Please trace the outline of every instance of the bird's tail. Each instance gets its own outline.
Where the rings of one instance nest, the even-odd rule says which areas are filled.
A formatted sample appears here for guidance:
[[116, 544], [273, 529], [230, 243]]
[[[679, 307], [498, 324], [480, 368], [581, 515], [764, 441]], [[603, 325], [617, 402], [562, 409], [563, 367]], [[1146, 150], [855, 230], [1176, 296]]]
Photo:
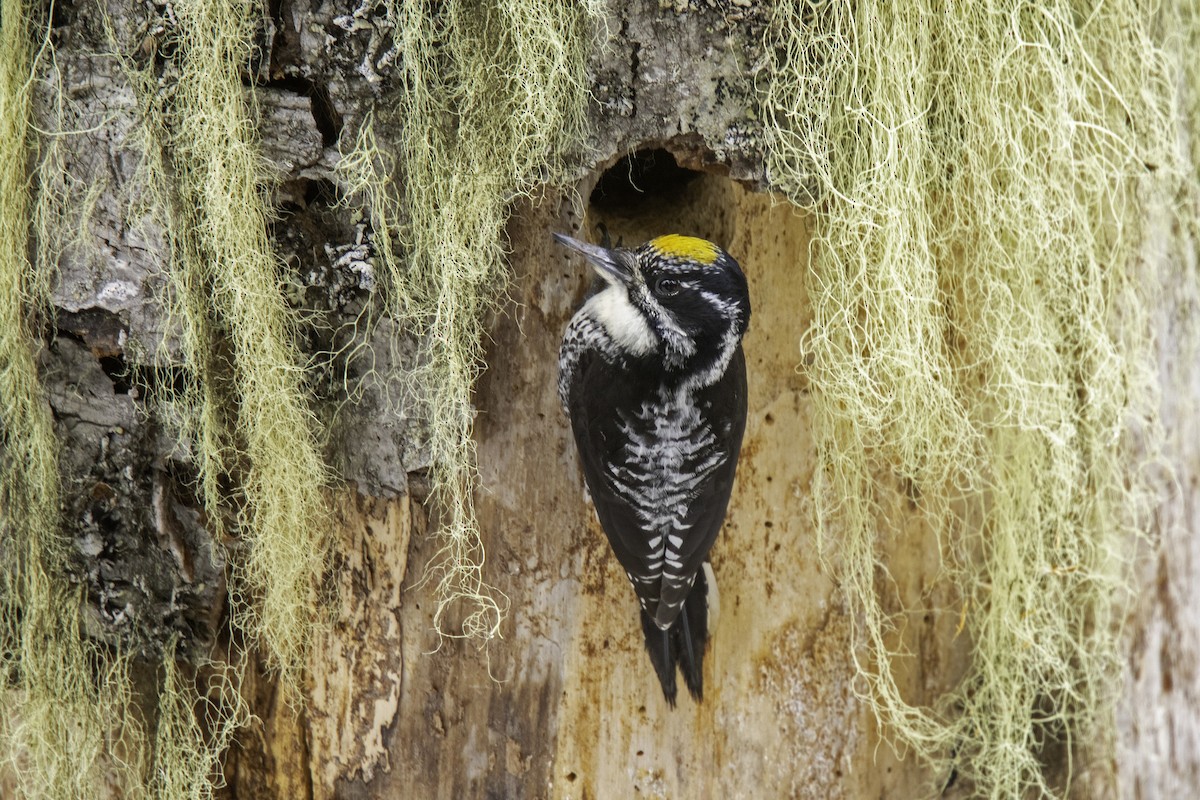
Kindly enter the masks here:
[[679, 615], [669, 629], [662, 631], [644, 609], [641, 613], [641, 621], [649, 655], [659, 679], [667, 702], [673, 707], [676, 699], [676, 666], [683, 672], [684, 682], [696, 702], [702, 700], [703, 684], [703, 659], [708, 636], [708, 588], [705, 571], [701, 570], [697, 574]]

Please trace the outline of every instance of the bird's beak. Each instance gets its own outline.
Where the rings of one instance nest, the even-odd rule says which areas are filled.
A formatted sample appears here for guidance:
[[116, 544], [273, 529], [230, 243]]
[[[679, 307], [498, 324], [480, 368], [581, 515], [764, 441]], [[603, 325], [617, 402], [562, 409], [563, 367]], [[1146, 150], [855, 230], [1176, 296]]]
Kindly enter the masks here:
[[553, 233], [553, 237], [557, 242], [581, 253], [600, 276], [610, 283], [626, 285], [630, 284], [633, 279], [632, 269], [618, 256], [617, 251], [577, 240], [559, 233]]

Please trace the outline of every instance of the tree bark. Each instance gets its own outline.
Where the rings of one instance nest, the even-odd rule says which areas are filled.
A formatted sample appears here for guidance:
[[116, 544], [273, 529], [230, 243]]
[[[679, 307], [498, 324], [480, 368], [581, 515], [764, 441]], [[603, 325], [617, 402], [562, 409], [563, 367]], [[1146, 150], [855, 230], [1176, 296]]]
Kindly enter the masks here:
[[[734, 3], [663, 3], [641, 0], [607, 9], [611, 40], [593, 53], [592, 141], [575, 183], [514, 204], [508, 231], [512, 285], [489, 327], [487, 369], [477, 387], [478, 515], [487, 558], [484, 578], [507, 595], [508, 612], [496, 641], [442, 640], [433, 632], [434, 584], [424, 571], [436, 549], [437, 510], [424, 489], [428, 461], [414, 420], [385, 414], [385, 387], [365, 376], [365, 390], [336, 415], [329, 457], [340, 473], [328, 622], [317, 637], [302, 705], [286, 704], [265, 668], [253, 671], [247, 690], [258, 717], [227, 757], [228, 798], [333, 798], [438, 797], [541, 798], [907, 797], [970, 792], [888, 747], [855, 677], [853, 620], [819, 557], [807, 499], [815, 461], [808, 386], [798, 344], [811, 318], [805, 287], [811, 218], [768, 192], [751, 70], [759, 61], [766, 11]], [[668, 231], [702, 236], [721, 243], [745, 268], [756, 308], [745, 348], [750, 375], [749, 420], [729, 517], [712, 557], [720, 599], [705, 665], [705, 699], [667, 708], [643, 648], [635, 601], [588, 504], [556, 388], [558, 342], [589, 280], [579, 263], [551, 242], [550, 231], [591, 233], [599, 222], [630, 245]], [[156, 294], [169, 253], [163, 236], [124, 192], [135, 183], [139, 118], [134, 91], [110, 57], [97, 5], [61, 1], [55, 6], [56, 96], [73, 100], [66, 119], [51, 120], [51, 102], [39, 109], [48, 126], [81, 131], [62, 139], [66, 175], [97, 193], [80, 241], [70, 242], [59, 262], [55, 334], [42, 356], [64, 450], [68, 524], [76, 542], [76, 579], [87, 587], [89, 633], [154, 660], [172, 635], [183, 634], [187, 658], [223, 645], [226, 562], [189, 483], [196, 473], [126, 370], [173, 345]], [[1182, 345], [1197, 299], [1166, 291], [1157, 338], [1174, 489], [1157, 518], [1160, 545], [1146, 544], [1125, 641], [1127, 665], [1115, 739], [1117, 782], [1077, 774], [1078, 796], [1181, 797], [1200, 792], [1200, 522], [1197, 514], [1200, 375]], [[271, 2], [261, 62], [247, 78], [259, 103], [264, 154], [276, 165], [281, 217], [272, 233], [306, 302], [340, 324], [338, 298], [351, 280], [333, 262], [354, 245], [357, 220], [336, 203], [338, 154], [380, 96], [376, 20], [365, 11], [351, 27], [337, 3]], [[910, 702], [933, 703], [964, 673], [970, 649], [954, 618], [934, 614], [908, 620], [913, 657], [901, 670]], [[910, 507], [889, 508], [897, 536], [887, 546], [892, 594], [908, 607], [953, 605], [938, 593], [939, 547]], [[153, 19], [143, 8], [108, 6], [120, 46], [154, 38]], [[1160, 225], [1161, 251], [1147, 253], [1195, 273], [1197, 253], [1169, 249], [1177, 233]], [[375, 335], [379, 374], [400, 371], [411, 351], [389, 349], [386, 326]], [[620, 179], [629, 153], [644, 185]], [[137, 373], [138, 380], [171, 382], [170, 369]], [[313, 350], [325, 333], [304, 331]]]

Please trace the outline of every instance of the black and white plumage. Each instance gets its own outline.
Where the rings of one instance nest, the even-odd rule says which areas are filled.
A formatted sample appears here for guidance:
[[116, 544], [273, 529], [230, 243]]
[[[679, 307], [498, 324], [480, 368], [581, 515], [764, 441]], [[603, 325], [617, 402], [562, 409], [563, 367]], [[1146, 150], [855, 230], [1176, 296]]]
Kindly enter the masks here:
[[599, 247], [556, 234], [556, 240], [584, 255], [599, 277], [568, 326], [560, 351], [559, 394], [571, 422], [585, 478], [602, 526], [639, 599], [646, 645], [668, 702], [675, 704], [677, 664], [693, 697], [702, 697], [702, 661], [708, 634], [707, 557], [723, 523], [733, 483], [746, 417], [746, 373], [740, 341], [749, 324], [750, 306], [745, 276], [733, 258], [709, 241], [677, 235], [661, 236], [633, 249]]

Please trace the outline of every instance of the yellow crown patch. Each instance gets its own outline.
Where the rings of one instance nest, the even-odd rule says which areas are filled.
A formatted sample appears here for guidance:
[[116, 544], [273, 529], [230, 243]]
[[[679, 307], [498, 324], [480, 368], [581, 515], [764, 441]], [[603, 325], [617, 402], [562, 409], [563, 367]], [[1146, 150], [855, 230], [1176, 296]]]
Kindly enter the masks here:
[[661, 255], [667, 258], [693, 261], [707, 265], [714, 264], [718, 257], [719, 250], [713, 243], [703, 239], [675, 234], [670, 234], [658, 237], [650, 241], [649, 245]]

